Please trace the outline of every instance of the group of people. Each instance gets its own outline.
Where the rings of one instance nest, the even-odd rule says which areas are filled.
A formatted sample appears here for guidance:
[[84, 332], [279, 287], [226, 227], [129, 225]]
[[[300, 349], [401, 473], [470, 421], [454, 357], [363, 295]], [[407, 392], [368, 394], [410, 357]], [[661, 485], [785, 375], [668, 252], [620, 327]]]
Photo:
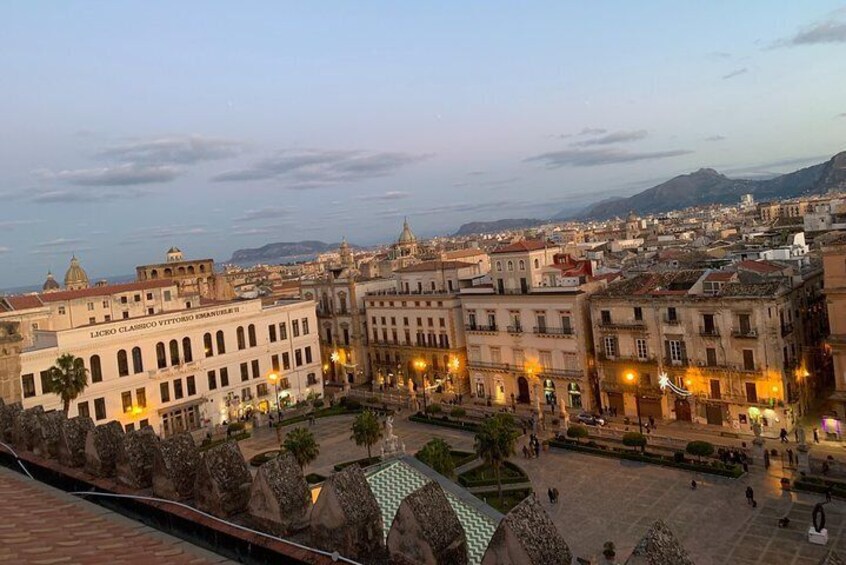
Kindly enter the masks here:
[[548, 488], [548, 496], [550, 504], [557, 504], [557, 503], [559, 499], [559, 492], [557, 488], [555, 487], [552, 487]]
[[540, 454], [541, 448], [540, 441], [534, 433], [529, 436], [530, 438], [528, 444], [524, 445], [522, 450], [523, 452], [524, 458], [529, 459], [534, 458], [538, 458]]

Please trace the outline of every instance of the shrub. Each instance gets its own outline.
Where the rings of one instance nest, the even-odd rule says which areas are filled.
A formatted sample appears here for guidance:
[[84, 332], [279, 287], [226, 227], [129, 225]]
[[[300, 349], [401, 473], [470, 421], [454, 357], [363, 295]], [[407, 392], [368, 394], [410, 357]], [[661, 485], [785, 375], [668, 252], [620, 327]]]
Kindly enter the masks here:
[[624, 446], [630, 447], [644, 449], [647, 443], [646, 437], [642, 434], [638, 432], [626, 432], [622, 438], [622, 442]]
[[228, 425], [228, 431], [234, 434], [245, 430], [246, 426], [245, 422], [233, 422]]
[[436, 414], [440, 414], [442, 411], [440, 404], [431, 404], [426, 407], [426, 413], [429, 414], [435, 415]]
[[460, 407], [455, 407], [451, 410], [450, 414], [453, 418], [460, 419], [465, 417], [466, 415], [466, 411], [464, 408]]
[[252, 457], [249, 462], [251, 466], [258, 467], [267, 462], [275, 458], [279, 455], [280, 451], [278, 450], [270, 450], [258, 454]]
[[568, 428], [566, 433], [567, 437], [575, 439], [577, 442], [581, 439], [586, 438], [590, 435], [586, 427], [577, 425], [573, 425]]
[[360, 410], [362, 406], [358, 400], [354, 399], [347, 399], [344, 405], [346, 409], [351, 411]]
[[696, 440], [688, 443], [686, 447], [686, 452], [691, 455], [696, 456], [701, 463], [702, 456], [708, 457], [714, 453], [714, 445], [708, 442]]
[[312, 404], [315, 409], [319, 409], [323, 407], [324, 406], [324, 402], [323, 400], [318, 398], [313, 401]]
[[683, 463], [684, 461], [684, 452], [679, 451], [675, 451], [677, 452], [674, 452], [673, 457], [674, 462], [679, 463]]

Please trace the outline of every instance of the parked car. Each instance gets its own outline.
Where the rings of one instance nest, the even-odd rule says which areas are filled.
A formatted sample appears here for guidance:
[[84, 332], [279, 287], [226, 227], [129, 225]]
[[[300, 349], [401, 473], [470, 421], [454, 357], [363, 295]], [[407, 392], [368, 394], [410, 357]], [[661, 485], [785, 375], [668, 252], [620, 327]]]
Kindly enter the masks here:
[[577, 416], [577, 420], [581, 423], [588, 425], [597, 426], [603, 426], [607, 423], [605, 419], [601, 416], [596, 414], [586, 413], [581, 413]]

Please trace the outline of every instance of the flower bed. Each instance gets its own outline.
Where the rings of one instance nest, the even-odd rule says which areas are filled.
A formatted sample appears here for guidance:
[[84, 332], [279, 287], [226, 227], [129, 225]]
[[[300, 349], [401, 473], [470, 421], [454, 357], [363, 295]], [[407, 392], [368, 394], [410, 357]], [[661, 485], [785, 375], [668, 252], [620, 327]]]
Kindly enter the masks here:
[[579, 443], [569, 440], [558, 439], [549, 441], [550, 446], [562, 449], [566, 449], [590, 454], [635, 461], [699, 472], [706, 473], [733, 478], [737, 478], [743, 475], [742, 467], [735, 465], [726, 465], [716, 460], [709, 463], [699, 463], [684, 459], [680, 460], [676, 458], [647, 452], [643, 453], [629, 449], [616, 448], [597, 444], [595, 442]]
[[[496, 486], [497, 483], [493, 468], [490, 465], [484, 464], [458, 476], [458, 483], [465, 488], [470, 488], [486, 486]], [[510, 462], [505, 461], [500, 470], [501, 484], [504, 485], [526, 483], [530, 481], [525, 472], [516, 465]]]
[[409, 421], [467, 431], [474, 433], [478, 431], [479, 426], [478, 424], [455, 420], [452, 420], [447, 416], [436, 417], [426, 416], [419, 412], [409, 417]]

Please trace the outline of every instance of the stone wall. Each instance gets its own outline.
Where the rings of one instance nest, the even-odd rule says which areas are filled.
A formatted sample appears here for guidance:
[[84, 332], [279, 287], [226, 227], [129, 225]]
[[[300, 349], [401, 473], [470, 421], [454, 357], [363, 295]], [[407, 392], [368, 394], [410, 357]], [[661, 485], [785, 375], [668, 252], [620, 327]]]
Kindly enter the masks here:
[[8, 404], [22, 401], [21, 379], [21, 361], [20, 357], [23, 338], [20, 332], [20, 325], [16, 322], [0, 322], [0, 399]]

